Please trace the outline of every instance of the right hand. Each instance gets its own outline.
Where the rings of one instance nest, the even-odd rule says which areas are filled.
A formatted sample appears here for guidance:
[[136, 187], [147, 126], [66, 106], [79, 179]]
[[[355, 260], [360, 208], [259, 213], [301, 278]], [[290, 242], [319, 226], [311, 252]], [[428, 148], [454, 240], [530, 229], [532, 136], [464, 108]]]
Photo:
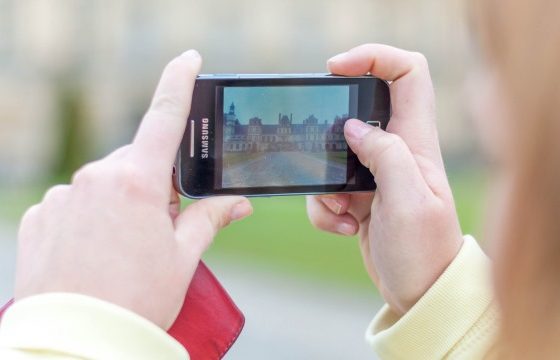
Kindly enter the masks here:
[[458, 253], [463, 241], [450, 187], [448, 183], [439, 146], [435, 118], [435, 102], [433, 88], [426, 59], [423, 55], [377, 44], [370, 44], [357, 47], [328, 60], [328, 67], [331, 73], [348, 76], [355, 76], [370, 73], [379, 78], [390, 81], [393, 114], [386, 131], [367, 125], [359, 120], [349, 120], [345, 126], [345, 135], [350, 147], [358, 156], [360, 162], [370, 169], [375, 178], [377, 189], [375, 194], [343, 194], [312, 196], [307, 197], [308, 214], [313, 225], [325, 231], [347, 235], [359, 234], [360, 246], [367, 271], [392, 310], [401, 315], [407, 312], [438, 278]]

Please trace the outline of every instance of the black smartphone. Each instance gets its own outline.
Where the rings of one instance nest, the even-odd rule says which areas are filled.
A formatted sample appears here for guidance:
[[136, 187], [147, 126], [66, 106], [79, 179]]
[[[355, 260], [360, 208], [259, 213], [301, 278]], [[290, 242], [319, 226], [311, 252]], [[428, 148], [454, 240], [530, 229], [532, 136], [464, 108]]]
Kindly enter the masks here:
[[324, 74], [211, 74], [199, 76], [196, 81], [190, 113], [173, 172], [174, 184], [180, 194], [193, 198], [223, 195], [261, 196], [374, 191], [376, 186], [370, 171], [362, 165], [346, 143], [343, 130], [345, 121], [353, 117], [385, 129], [391, 115], [391, 105], [388, 84], [384, 81], [371, 76], [347, 77]]

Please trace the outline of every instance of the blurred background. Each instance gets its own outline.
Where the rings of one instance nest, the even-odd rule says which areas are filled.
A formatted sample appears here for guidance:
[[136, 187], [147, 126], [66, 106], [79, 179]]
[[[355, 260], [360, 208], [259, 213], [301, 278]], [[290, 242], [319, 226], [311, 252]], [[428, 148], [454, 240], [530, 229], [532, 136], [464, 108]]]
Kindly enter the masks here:
[[[467, 109], [464, 82], [474, 61], [470, 44], [466, 3], [460, 0], [254, 0], [221, 1], [217, 0], [0, 0], [0, 302], [12, 295], [17, 225], [26, 207], [40, 200], [45, 190], [54, 183], [68, 181], [73, 171], [85, 162], [95, 159], [130, 141], [147, 106], [160, 73], [167, 61], [189, 48], [197, 48], [204, 58], [203, 73], [323, 72], [327, 58], [361, 43], [380, 42], [424, 53], [429, 60], [437, 94], [438, 120], [443, 151], [464, 232], [480, 236], [485, 184], [485, 178]], [[247, 317], [246, 330], [226, 358], [231, 359], [310, 359], [371, 358], [372, 354], [363, 341], [364, 329], [383, 302], [363, 270], [356, 239], [329, 235], [314, 230], [306, 219], [304, 197], [254, 199], [255, 213], [250, 219], [234, 224], [219, 235], [206, 258]]]

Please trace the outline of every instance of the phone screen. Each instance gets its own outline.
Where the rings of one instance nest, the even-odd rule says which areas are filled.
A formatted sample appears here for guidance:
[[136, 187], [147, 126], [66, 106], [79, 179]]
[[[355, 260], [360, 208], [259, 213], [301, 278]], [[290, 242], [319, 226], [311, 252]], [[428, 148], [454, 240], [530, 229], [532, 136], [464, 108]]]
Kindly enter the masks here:
[[221, 101], [217, 110], [218, 116], [222, 115], [223, 128], [221, 132], [221, 153], [222, 167], [216, 177], [216, 187], [224, 189], [233, 188], [352, 184], [356, 178], [349, 176], [348, 165], [348, 148], [343, 131], [345, 121], [358, 115], [358, 84], [346, 85], [258, 86], [224, 86], [219, 88]]

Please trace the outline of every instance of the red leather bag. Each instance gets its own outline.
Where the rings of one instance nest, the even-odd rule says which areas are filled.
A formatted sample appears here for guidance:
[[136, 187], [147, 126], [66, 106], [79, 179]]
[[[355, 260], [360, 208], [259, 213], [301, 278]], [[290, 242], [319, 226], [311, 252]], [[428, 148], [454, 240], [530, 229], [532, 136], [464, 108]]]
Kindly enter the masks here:
[[[183, 345], [188, 350], [191, 360], [210, 360], [221, 359], [237, 339], [244, 325], [244, 317], [229, 295], [216, 278], [203, 262], [200, 262], [195, 273], [186, 295], [185, 300], [178, 316], [168, 333]], [[10, 301], [0, 308], [0, 317], [14, 301]]]

